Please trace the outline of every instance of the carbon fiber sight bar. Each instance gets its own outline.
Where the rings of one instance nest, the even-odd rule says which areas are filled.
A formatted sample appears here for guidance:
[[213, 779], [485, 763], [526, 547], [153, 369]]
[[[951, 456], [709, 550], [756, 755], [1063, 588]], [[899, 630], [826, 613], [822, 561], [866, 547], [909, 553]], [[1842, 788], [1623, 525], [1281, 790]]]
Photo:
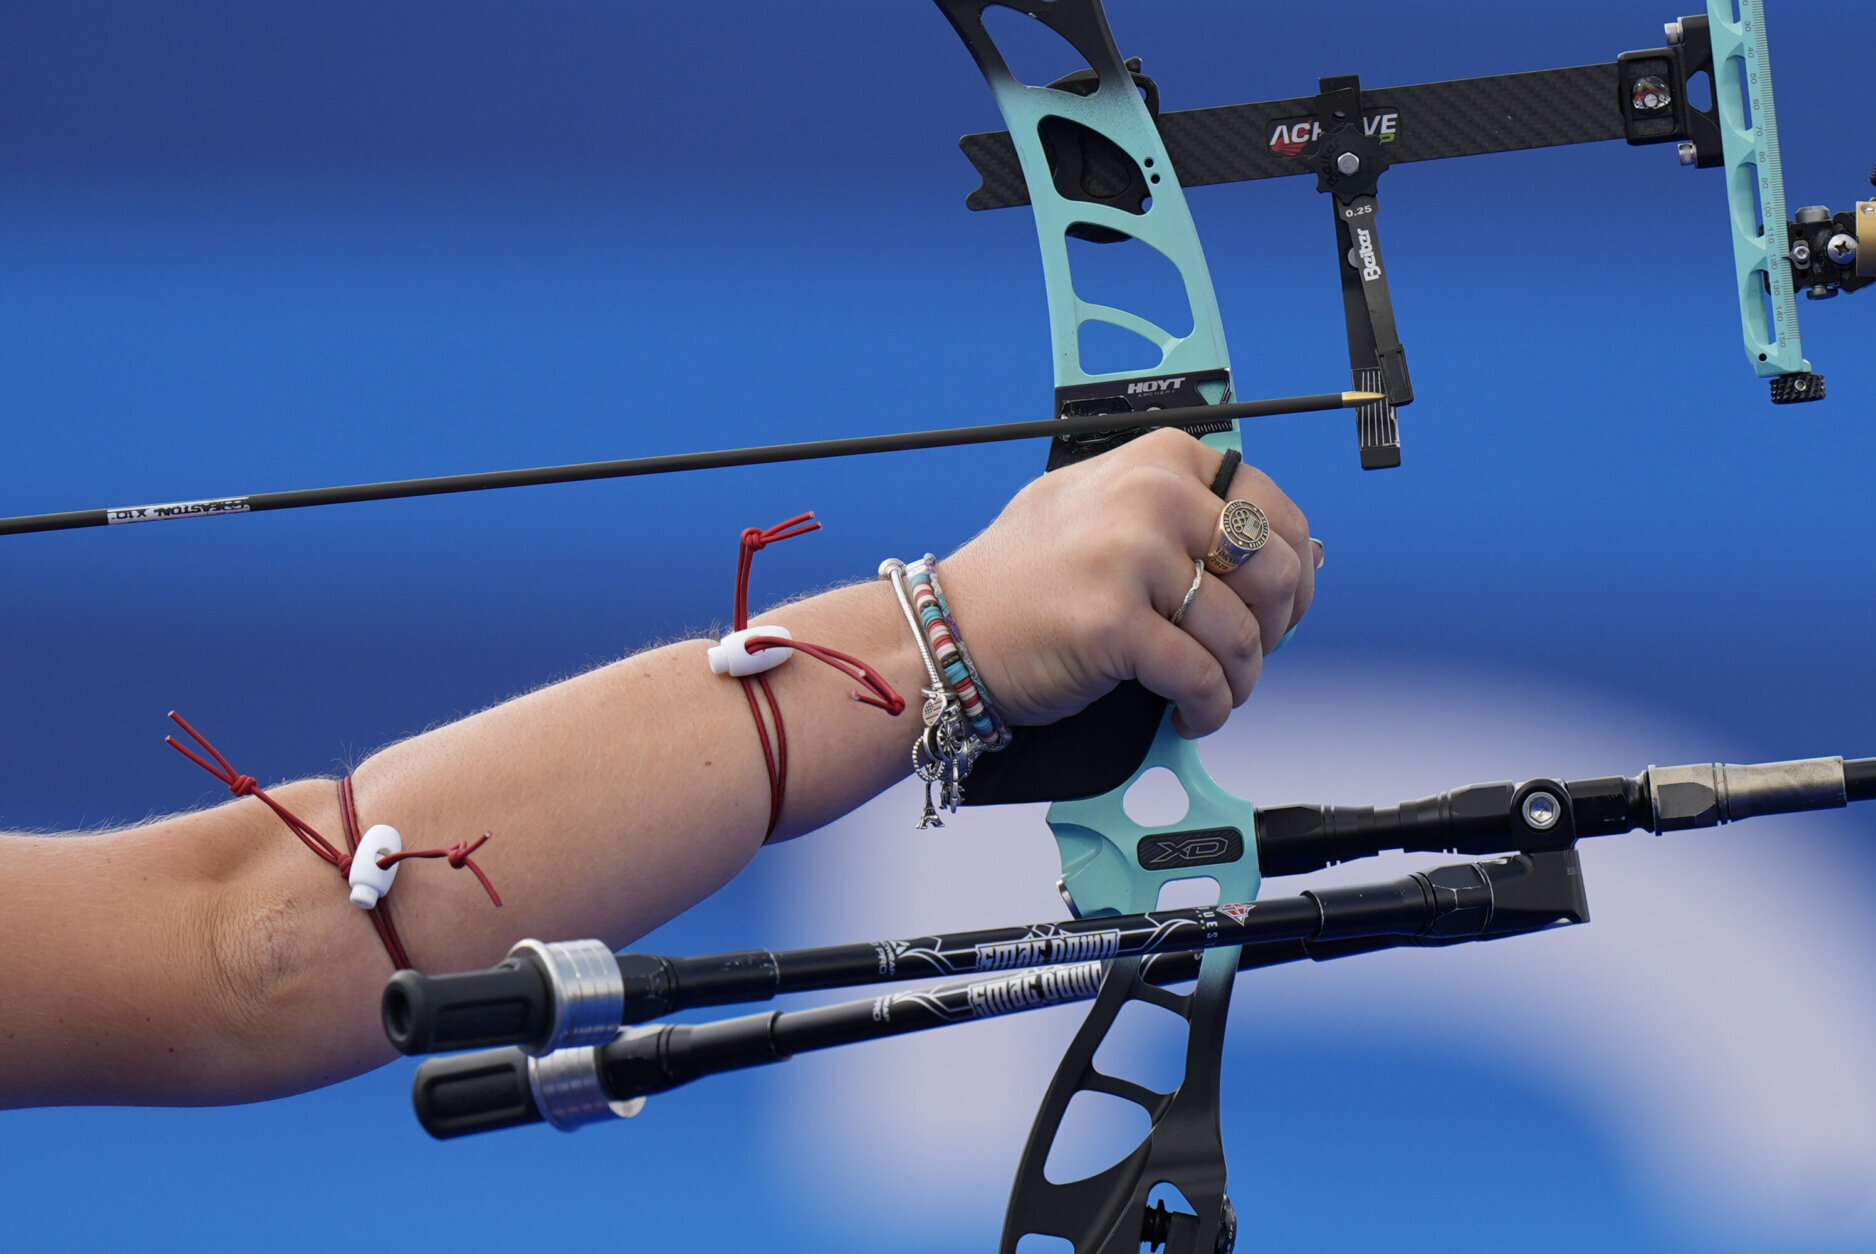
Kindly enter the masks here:
[[[1620, 139], [1629, 133], [1620, 100], [1618, 65], [1612, 63], [1362, 91], [1363, 127], [1385, 144], [1390, 165]], [[1314, 96], [1159, 114], [1157, 123], [1181, 186], [1192, 187], [1315, 173], [1307, 162], [1318, 136]], [[966, 200], [973, 211], [1030, 204], [1014, 148], [1007, 131], [966, 135], [959, 144], [983, 182]]]

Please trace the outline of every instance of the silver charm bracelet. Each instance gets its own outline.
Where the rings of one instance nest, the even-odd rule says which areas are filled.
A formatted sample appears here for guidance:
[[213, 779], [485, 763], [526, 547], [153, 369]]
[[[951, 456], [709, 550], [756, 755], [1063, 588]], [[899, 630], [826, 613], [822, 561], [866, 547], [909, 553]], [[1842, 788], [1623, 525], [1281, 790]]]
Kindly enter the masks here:
[[891, 582], [930, 680], [922, 710], [924, 729], [913, 743], [911, 754], [914, 773], [925, 785], [925, 803], [917, 829], [943, 826], [939, 809], [955, 813], [963, 798], [963, 780], [980, 754], [990, 748], [971, 733], [959, 695], [945, 681], [913, 603], [906, 565], [894, 557], [881, 563], [878, 576]]

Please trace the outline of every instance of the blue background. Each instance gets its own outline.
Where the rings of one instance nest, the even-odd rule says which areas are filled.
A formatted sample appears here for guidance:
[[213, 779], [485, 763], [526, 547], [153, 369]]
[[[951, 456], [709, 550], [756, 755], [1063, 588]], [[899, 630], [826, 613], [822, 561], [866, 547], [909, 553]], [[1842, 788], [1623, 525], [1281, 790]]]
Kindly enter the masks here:
[[[0, 7], [0, 387], [0, 507], [13, 514], [1045, 415], [1050, 386], [1040, 273], [1025, 213], [969, 214], [957, 135], [1000, 125], [979, 75], [934, 6], [899, 4], [61, 2]], [[1345, 414], [1275, 420], [1250, 432], [1246, 448], [1309, 512], [1330, 553], [1318, 609], [1237, 727], [1247, 756], [1307, 709], [1344, 711], [1295, 749], [1321, 772], [1260, 780], [1273, 800], [1385, 801], [1481, 779], [1561, 772], [1565, 736], [1575, 774], [1629, 773], [1656, 762], [1876, 753], [1870, 715], [1872, 298], [1803, 305], [1808, 354], [1831, 383], [1826, 405], [1774, 410], [1741, 356], [1720, 176], [1614, 143], [1396, 169], [1382, 189], [1393, 288], [1421, 400], [1404, 414], [1405, 467], [1363, 475]], [[867, 575], [882, 556], [956, 546], [1038, 469], [1040, 448], [1020, 445], [6, 539], [0, 546], [0, 828], [67, 832], [208, 803], [213, 786], [160, 744], [174, 706], [264, 779], [332, 771], [384, 742], [728, 614], [736, 532], [813, 507], [828, 530], [763, 556], [759, 597]], [[951, 1175], [912, 1120], [890, 1180], [843, 1176], [839, 1125], [800, 1124], [777, 1085], [842, 1090], [844, 1059], [810, 1059], [673, 1094], [631, 1127], [433, 1144], [408, 1115], [406, 1065], [296, 1099], [227, 1110], [55, 1110], [0, 1114], [0, 1208], [20, 1249], [317, 1249], [364, 1235], [423, 1248], [991, 1249], [1026, 1109], [999, 1110], [982, 1175]], [[1228, 1116], [1245, 1248], [1876, 1250], [1876, 1215], [1796, 1186], [1756, 1209], [1710, 1174], [1673, 1177], [1624, 1118], [1490, 1035], [1401, 1011], [1364, 1023], [1303, 1015], [1234, 1034]], [[1310, 93], [1317, 75], [1358, 71], [1375, 86], [1592, 62], [1660, 42], [1660, 11], [1601, 0], [1545, 8], [1435, 0], [1326, 6], [1113, 1], [1115, 31], [1178, 109]], [[1194, 191], [1243, 396], [1335, 390], [1347, 379], [1327, 208], [1303, 179]], [[1859, 54], [1876, 44], [1876, 13], [1858, 0], [1775, 0], [1772, 33], [1792, 205], [1867, 196], [1876, 117]], [[888, 890], [791, 846], [646, 944], [674, 952], [829, 941], [1024, 918], [942, 898], [881, 919], [866, 914]], [[1815, 880], [1860, 902], [1876, 884], [1866, 822], [1816, 819], [1797, 857], [1723, 863], [1754, 915], [1713, 924], [1794, 933], [1855, 978], [1830, 993], [1872, 1023], [1872, 929], [1809, 904]], [[1790, 1155], [1746, 1127], [1734, 1165], [1807, 1179], [1806, 1148], [1876, 1182], [1876, 1156], [1847, 1160], [1797, 1126]], [[1451, 1012], [1487, 1025], [1541, 938], [1505, 947]], [[991, 1027], [945, 1042], [959, 1107], [999, 1061]], [[1529, 733], [1529, 752], [1473, 743], [1494, 718]], [[863, 837], [879, 857], [904, 840], [902, 805]], [[1848, 1121], [1876, 1124], [1876, 1101], [1861, 1087], [1840, 1096]], [[1024, 815], [1025, 871], [1049, 858], [1039, 821]], [[1278, 1008], [1328, 968], [1270, 984]], [[1449, 959], [1410, 954], [1401, 981]]]

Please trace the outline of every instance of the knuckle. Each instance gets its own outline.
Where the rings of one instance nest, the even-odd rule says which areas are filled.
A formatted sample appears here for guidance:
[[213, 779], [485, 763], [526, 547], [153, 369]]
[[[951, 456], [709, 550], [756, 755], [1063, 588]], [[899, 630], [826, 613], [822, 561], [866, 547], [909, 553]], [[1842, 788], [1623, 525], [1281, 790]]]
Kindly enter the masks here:
[[1264, 652], [1262, 645], [1264, 635], [1260, 621], [1253, 614], [1245, 613], [1242, 617], [1232, 643], [1232, 656], [1229, 661], [1241, 664], [1256, 662], [1260, 665]]
[[1272, 545], [1261, 556], [1270, 559], [1263, 575], [1287, 596], [1292, 598], [1300, 583], [1303, 570], [1301, 559], [1295, 549], [1286, 544], [1281, 547]]
[[1276, 530], [1299, 552], [1309, 547], [1309, 538], [1310, 534], [1308, 522], [1299, 511], [1291, 510], [1293, 517], [1285, 520]]
[[1251, 483], [1259, 504], [1279, 532], [1287, 535], [1293, 531], [1301, 535], [1307, 535], [1307, 520], [1303, 512], [1297, 505], [1267, 473], [1247, 465], [1243, 470], [1253, 476]]
[[1139, 516], [1150, 517], [1160, 509], [1166, 486], [1164, 469], [1153, 464], [1137, 463], [1120, 467], [1102, 490], [1105, 507], [1103, 517], [1110, 523], [1120, 523], [1130, 535], [1137, 529], [1131, 522]]
[[1138, 492], [1158, 507], [1164, 508], [1167, 502], [1190, 489], [1192, 482], [1191, 474], [1179, 466], [1157, 460], [1140, 464], [1133, 469], [1130, 479]]
[[1131, 446], [1139, 448], [1142, 455], [1156, 458], [1189, 457], [1192, 449], [1198, 442], [1192, 435], [1175, 428], [1159, 428], [1148, 432], [1131, 442]]
[[1267, 500], [1270, 504], [1263, 506], [1268, 510], [1280, 509], [1287, 498], [1268, 473], [1246, 462], [1239, 471], [1240, 478], [1248, 480], [1245, 486], [1258, 495], [1260, 506]]
[[1192, 732], [1199, 737], [1209, 736], [1222, 728], [1229, 711], [1217, 711], [1207, 708], [1193, 712], [1185, 721]]
[[1306, 543], [1307, 524], [1298, 508], [1280, 493], [1275, 501], [1265, 509], [1273, 530], [1293, 546]]
[[1243, 669], [1239, 672], [1238, 681], [1234, 688], [1233, 708], [1238, 708], [1248, 700], [1261, 677], [1264, 661], [1261, 649], [1253, 657], [1247, 658]]
[[1218, 690], [1224, 685], [1224, 675], [1217, 660], [1202, 649], [1183, 651], [1167, 672], [1167, 681], [1177, 689], [1177, 697], [1182, 703], [1209, 706], [1216, 702]]
[[1193, 481], [1208, 477], [1201, 470], [1202, 454], [1207, 452], [1199, 441], [1184, 431], [1162, 427], [1130, 441], [1121, 451], [1131, 454], [1119, 465], [1123, 474], [1140, 477], [1157, 485], [1159, 491], [1189, 489]]

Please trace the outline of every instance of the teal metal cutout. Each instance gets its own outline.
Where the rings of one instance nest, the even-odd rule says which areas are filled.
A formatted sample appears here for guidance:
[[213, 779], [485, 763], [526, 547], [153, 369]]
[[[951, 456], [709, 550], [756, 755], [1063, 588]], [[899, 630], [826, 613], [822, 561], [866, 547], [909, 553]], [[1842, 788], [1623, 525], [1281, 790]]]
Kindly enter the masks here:
[[1735, 0], [1707, 0], [1714, 65], [1715, 99], [1720, 118], [1743, 332], [1749, 358], [1760, 377], [1811, 372], [1811, 365], [1803, 356], [1794, 280], [1786, 257], [1788, 216], [1762, 0], [1737, 0], [1738, 20], [1734, 18]]
[[[1212, 282], [1188, 206], [1151, 115], [1133, 85], [1131, 75], [1102, 23], [1103, 47], [1088, 47], [1089, 40], [1071, 40], [1099, 77], [1091, 95], [1020, 82], [986, 33], [981, 45], [969, 40], [1010, 132], [1030, 191], [1039, 238], [1049, 305], [1057, 388], [1153, 375], [1192, 374], [1229, 367], [1228, 356]], [[1069, 228], [1083, 223], [1127, 235], [1167, 257], [1181, 276], [1192, 319], [1192, 331], [1181, 338], [1129, 310], [1082, 300], [1075, 290], [1067, 243]], [[1151, 190], [1151, 201], [1143, 214], [1066, 198], [1056, 189], [1039, 128], [1047, 117], [1060, 117], [1109, 138], [1134, 159]], [[1082, 368], [1080, 329], [1089, 321], [1106, 322], [1139, 335], [1159, 347], [1162, 359], [1152, 370], [1091, 373]], [[1225, 401], [1225, 384], [1204, 384], [1208, 404]]]
[[[1222, 903], [1252, 901], [1262, 883], [1256, 856], [1254, 806], [1222, 788], [1203, 767], [1196, 742], [1181, 738], [1168, 719], [1162, 723], [1145, 759], [1128, 783], [1103, 796], [1052, 803], [1047, 816], [1061, 853], [1064, 884], [1083, 915], [1149, 912], [1155, 908], [1164, 884], [1205, 875], [1219, 882]], [[1122, 801], [1129, 789], [1155, 767], [1170, 770], [1187, 793], [1188, 812], [1176, 823], [1148, 828], [1127, 815]], [[1194, 847], [1182, 858], [1176, 849], [1167, 851], [1174, 860], [1156, 871], [1141, 866], [1141, 842], [1157, 837]], [[1235, 832], [1243, 852], [1234, 862], [1206, 863], [1208, 839], [1222, 848], [1227, 838], [1209, 833]]]

